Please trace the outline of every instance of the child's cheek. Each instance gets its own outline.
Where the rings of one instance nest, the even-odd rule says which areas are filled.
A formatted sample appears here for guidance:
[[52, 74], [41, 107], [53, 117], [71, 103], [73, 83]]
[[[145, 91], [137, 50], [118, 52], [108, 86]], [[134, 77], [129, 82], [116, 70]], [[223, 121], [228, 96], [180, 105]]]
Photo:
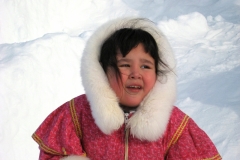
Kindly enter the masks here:
[[115, 74], [108, 73], [107, 75], [110, 86], [113, 90], [118, 98], [120, 99], [122, 94], [122, 89], [121, 80], [119, 80], [119, 84], [116, 78]]

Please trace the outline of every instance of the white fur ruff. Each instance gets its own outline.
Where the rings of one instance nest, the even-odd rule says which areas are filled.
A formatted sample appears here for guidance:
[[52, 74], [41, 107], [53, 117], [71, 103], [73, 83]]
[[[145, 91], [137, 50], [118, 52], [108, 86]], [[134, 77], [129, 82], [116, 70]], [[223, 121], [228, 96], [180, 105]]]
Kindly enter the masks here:
[[157, 43], [159, 49], [163, 60], [173, 71], [168, 73], [164, 81], [161, 76], [157, 78], [162, 80], [160, 81], [156, 81], [155, 85], [151, 92], [145, 97], [135, 113], [130, 119], [128, 123], [128, 127], [131, 128], [131, 134], [142, 140], [154, 141], [162, 136], [168, 123], [175, 100], [176, 92], [175, 60], [171, 48], [166, 38], [155, 24], [147, 20], [130, 18], [125, 18], [121, 19], [118, 19], [105, 24], [96, 31], [89, 39], [85, 48], [81, 63], [81, 72], [82, 82], [86, 92], [87, 97], [91, 107], [93, 117], [97, 125], [103, 133], [110, 134], [115, 130], [119, 129], [124, 122], [124, 114], [118, 103], [118, 99], [108, 83], [108, 80], [99, 62], [100, 49], [103, 42], [114, 32], [122, 28], [140, 28], [150, 33], [154, 38]]

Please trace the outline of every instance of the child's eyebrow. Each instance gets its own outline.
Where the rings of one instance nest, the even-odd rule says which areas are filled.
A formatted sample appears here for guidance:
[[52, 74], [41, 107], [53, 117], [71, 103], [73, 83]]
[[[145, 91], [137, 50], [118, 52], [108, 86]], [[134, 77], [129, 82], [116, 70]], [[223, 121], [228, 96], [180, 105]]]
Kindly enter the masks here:
[[141, 59], [139, 60], [143, 63], [147, 63], [151, 65], [154, 65], [154, 63], [149, 60], [145, 59]]
[[116, 61], [119, 62], [131, 62], [131, 60], [130, 59], [122, 58]]
[[[149, 60], [145, 59], [140, 59], [141, 64], [142, 63], [146, 63], [152, 65], [154, 65], [154, 63]], [[128, 63], [132, 61], [131, 59], [122, 58], [119, 60], [117, 60], [118, 63], [123, 62], [128, 62]]]

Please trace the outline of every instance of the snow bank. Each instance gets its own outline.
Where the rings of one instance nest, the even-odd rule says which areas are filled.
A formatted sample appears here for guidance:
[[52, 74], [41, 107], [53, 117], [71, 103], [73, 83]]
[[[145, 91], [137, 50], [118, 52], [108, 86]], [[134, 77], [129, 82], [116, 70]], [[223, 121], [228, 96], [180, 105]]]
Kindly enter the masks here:
[[22, 42], [32, 40], [42, 36], [46, 33], [50, 33], [63, 32], [73, 36], [74, 35], [76, 36], [82, 32], [85, 31], [93, 30], [101, 24], [115, 17], [131, 15], [131, 16], [136, 15], [137, 11], [132, 10], [127, 7], [124, 3], [118, 0], [111, 1], [107, 0], [99, 2], [98, 0], [86, 1], [64, 0], [61, 1], [57, 0], [43, 0], [39, 1], [31, 0], [11, 0], [7, 1], [1, 0], [0, 3], [0, 24], [1, 28], [0, 33], [0, 43], [7, 43]]

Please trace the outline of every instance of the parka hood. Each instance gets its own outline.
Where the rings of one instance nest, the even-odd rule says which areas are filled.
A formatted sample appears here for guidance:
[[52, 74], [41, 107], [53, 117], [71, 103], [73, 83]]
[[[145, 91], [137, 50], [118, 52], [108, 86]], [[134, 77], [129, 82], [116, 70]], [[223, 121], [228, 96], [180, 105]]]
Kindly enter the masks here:
[[110, 134], [121, 127], [124, 123], [124, 113], [119, 105], [118, 99], [109, 84], [107, 77], [100, 64], [99, 61], [101, 46], [108, 37], [116, 31], [123, 28], [139, 28], [146, 31], [151, 34], [157, 43], [161, 59], [169, 66], [170, 70], [165, 76], [159, 76], [153, 88], [144, 99], [139, 106], [134, 114], [129, 120], [127, 125], [130, 129], [132, 135], [142, 140], [154, 141], [162, 137], [166, 129], [173, 107], [175, 101], [176, 93], [175, 59], [171, 48], [166, 38], [156, 25], [149, 20], [137, 18], [124, 18], [111, 21], [103, 25], [92, 34], [88, 41], [84, 50], [81, 62], [81, 72], [82, 82], [91, 108], [92, 114], [96, 124], [104, 134]]

